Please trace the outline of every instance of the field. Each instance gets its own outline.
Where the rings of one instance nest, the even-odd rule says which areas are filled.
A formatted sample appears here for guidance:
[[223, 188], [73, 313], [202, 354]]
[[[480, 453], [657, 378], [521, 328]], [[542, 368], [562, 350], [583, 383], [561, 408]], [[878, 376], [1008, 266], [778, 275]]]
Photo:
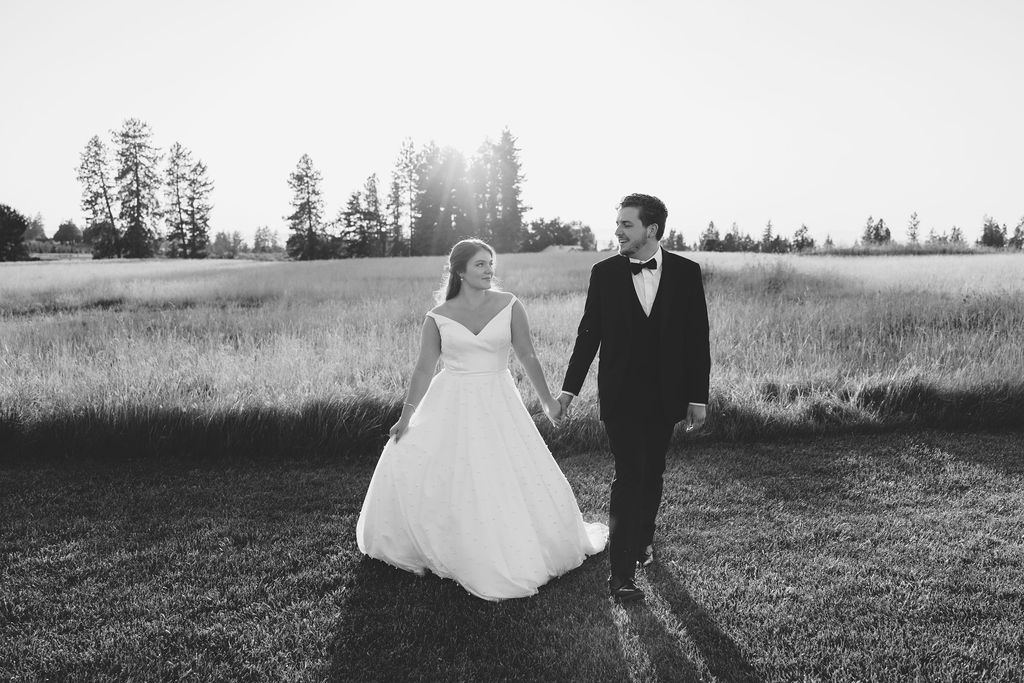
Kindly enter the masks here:
[[[440, 257], [307, 263], [213, 262], [63, 262], [5, 265], [0, 271], [0, 432], [14, 456], [178, 457], [315, 455], [335, 457], [376, 451], [400, 404], [417, 349], [418, 330], [440, 277]], [[831, 434], [909, 426], [1000, 428], [1020, 423], [1024, 412], [1024, 258], [1014, 255], [852, 258], [698, 254], [704, 267], [712, 333], [712, 421], [702, 439], [745, 440], [800, 434]], [[558, 389], [574, 337], [589, 269], [597, 254], [504, 256], [497, 266], [506, 287], [525, 301], [549, 384]], [[559, 453], [603, 447], [592, 378], [568, 425], [547, 435]], [[531, 389], [523, 385], [524, 397], [537, 409]]]
[[[441, 258], [312, 263], [59, 261], [0, 266], [0, 678], [15, 680], [844, 680], [1018, 680], [1024, 668], [1024, 493], [1024, 257], [1007, 255], [836, 258], [696, 253], [704, 269], [712, 332], [712, 421], [701, 436], [679, 435], [667, 470], [658, 563], [640, 579], [650, 599], [626, 610], [604, 598], [605, 554], [550, 584], [536, 598], [491, 604], [471, 598], [449, 581], [414, 577], [361, 557], [353, 541], [355, 520], [385, 431], [397, 413], [415, 356], [418, 327], [439, 282]], [[498, 275], [527, 305], [548, 383], [557, 389], [569, 354], [594, 253], [500, 257]], [[568, 424], [556, 431], [538, 421], [589, 519], [604, 517], [612, 465], [597, 418], [592, 377]], [[518, 366], [512, 366], [533, 412], [538, 405]]]

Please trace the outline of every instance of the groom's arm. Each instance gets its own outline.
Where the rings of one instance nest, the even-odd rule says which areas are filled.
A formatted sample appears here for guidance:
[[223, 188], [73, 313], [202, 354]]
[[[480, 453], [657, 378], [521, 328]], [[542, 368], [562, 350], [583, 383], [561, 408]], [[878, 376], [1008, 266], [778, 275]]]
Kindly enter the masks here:
[[686, 369], [687, 393], [687, 401], [692, 404], [707, 405], [709, 398], [710, 368], [711, 367], [708, 313], [701, 270], [698, 264], [692, 269], [691, 280], [688, 290], [691, 294], [690, 310], [692, 316], [687, 326], [687, 348], [684, 356]]
[[583, 315], [578, 326], [577, 335], [562, 386], [562, 391], [573, 396], [578, 396], [590, 367], [600, 345], [600, 332], [601, 328], [600, 313], [600, 287], [598, 281], [596, 264], [591, 271]]

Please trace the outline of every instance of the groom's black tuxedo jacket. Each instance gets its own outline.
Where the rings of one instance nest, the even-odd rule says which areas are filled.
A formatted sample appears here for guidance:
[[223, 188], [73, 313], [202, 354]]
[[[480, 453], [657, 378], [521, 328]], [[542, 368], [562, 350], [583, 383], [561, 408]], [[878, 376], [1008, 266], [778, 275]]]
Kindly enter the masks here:
[[[635, 320], [636, 308], [643, 315], [633, 282], [628, 259], [620, 254], [596, 263], [592, 268], [584, 311], [563, 384], [562, 390], [578, 395], [593, 359], [599, 348], [598, 386], [601, 420], [614, 419], [628, 412], [629, 404], [635, 398], [628, 389], [635, 385], [635, 377], [629, 375], [643, 349], [636, 340]], [[659, 372], [653, 384], [660, 390], [663, 416], [677, 422], [685, 418], [688, 403], [708, 403], [710, 363], [708, 315], [700, 267], [693, 261], [663, 250], [662, 272], [654, 305], [659, 307], [658, 354], [655, 365]]]

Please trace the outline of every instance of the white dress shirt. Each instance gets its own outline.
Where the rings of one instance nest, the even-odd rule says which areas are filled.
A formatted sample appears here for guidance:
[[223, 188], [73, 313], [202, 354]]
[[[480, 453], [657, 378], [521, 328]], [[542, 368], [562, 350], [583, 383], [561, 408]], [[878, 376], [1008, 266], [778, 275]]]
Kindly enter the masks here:
[[[657, 293], [662, 273], [662, 265], [663, 257], [660, 245], [652, 258], [658, 264], [656, 269], [643, 268], [639, 273], [632, 275], [633, 282], [636, 293], [646, 315], [649, 316]], [[646, 262], [633, 258], [629, 258], [630, 262], [636, 264]]]

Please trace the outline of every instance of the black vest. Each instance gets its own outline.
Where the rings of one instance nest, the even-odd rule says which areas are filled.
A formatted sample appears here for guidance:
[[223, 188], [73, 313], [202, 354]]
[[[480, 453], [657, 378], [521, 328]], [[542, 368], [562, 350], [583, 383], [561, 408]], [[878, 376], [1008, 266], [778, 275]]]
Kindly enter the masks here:
[[660, 359], [661, 355], [662, 299], [660, 295], [656, 297], [649, 316], [645, 315], [643, 309], [635, 292], [629, 292], [631, 333], [628, 350], [629, 368], [625, 381], [622, 408], [623, 417], [636, 418], [647, 417], [657, 419], [663, 418], [665, 410], [662, 394]]

